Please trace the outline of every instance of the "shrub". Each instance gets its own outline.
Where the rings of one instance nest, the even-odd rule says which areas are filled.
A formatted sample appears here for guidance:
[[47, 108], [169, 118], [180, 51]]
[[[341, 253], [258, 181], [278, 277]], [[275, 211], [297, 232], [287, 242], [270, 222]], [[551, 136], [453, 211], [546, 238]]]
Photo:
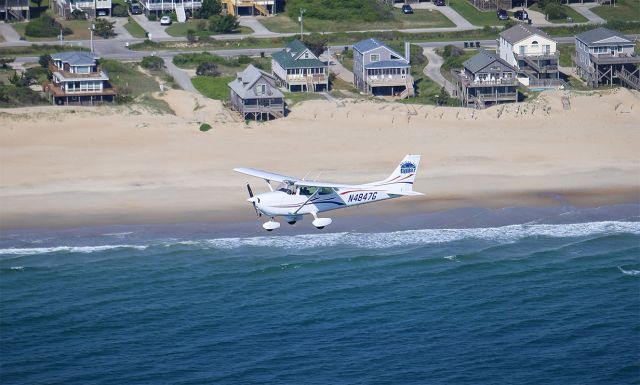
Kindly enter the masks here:
[[552, 19], [556, 20], [560, 19], [564, 19], [568, 16], [563, 6], [559, 4], [555, 3], [549, 3], [544, 9], [545, 12], [548, 18], [548, 19]]
[[213, 32], [220, 33], [229, 33], [234, 31], [239, 28], [239, 22], [237, 17], [232, 15], [226, 14], [228, 15], [217, 15], [209, 17], [209, 30]]
[[32, 105], [43, 103], [44, 101], [37, 92], [34, 91], [27, 87], [21, 87], [13, 85], [0, 85], [0, 106], [5, 107], [16, 107]]
[[463, 49], [453, 45], [446, 45], [443, 50], [443, 56], [444, 58], [457, 57], [464, 55], [464, 51]]
[[115, 22], [110, 22], [105, 19], [96, 19], [95, 24], [94, 30], [97, 35], [105, 39], [116, 35], [114, 31], [114, 26]]
[[192, 29], [189, 29], [187, 32], [186, 37], [188, 42], [191, 44], [195, 43], [197, 40], [196, 32]]
[[51, 79], [51, 72], [47, 68], [39, 67], [33, 67], [26, 70], [23, 75], [27, 80], [28, 84], [38, 84]]
[[198, 18], [207, 19], [212, 16], [220, 14], [222, 10], [222, 6], [220, 0], [203, 0], [200, 10], [196, 13]]
[[69, 18], [73, 20], [81, 20], [86, 19], [86, 15], [84, 11], [77, 9], [76, 9], [72, 11]]
[[212, 128], [208, 123], [203, 123], [202, 125], [201, 123], [199, 130], [202, 132], [206, 132]]
[[142, 59], [142, 60], [140, 64], [143, 68], [151, 70], [157, 71], [161, 70], [164, 66], [164, 61], [161, 57], [155, 56], [147, 56]]
[[157, 21], [157, 17], [155, 13], [150, 13], [147, 17], [149, 21]]
[[73, 32], [70, 28], [64, 27], [58, 22], [54, 18], [47, 14], [43, 14], [36, 19], [29, 21], [25, 28], [25, 35], [33, 37], [53, 37], [59, 35], [62, 30], [62, 35], [69, 35], [73, 33]]
[[201, 76], [219, 76], [220, 72], [216, 64], [212, 62], [204, 62], [197, 67], [196, 71], [196, 75]]
[[207, 28], [207, 23], [203, 20], [202, 20], [198, 22], [196, 26], [197, 31], [205, 31]]
[[111, 15], [115, 17], [127, 17], [128, 15], [128, 11], [124, 5], [120, 4], [115, 4], [112, 9]]

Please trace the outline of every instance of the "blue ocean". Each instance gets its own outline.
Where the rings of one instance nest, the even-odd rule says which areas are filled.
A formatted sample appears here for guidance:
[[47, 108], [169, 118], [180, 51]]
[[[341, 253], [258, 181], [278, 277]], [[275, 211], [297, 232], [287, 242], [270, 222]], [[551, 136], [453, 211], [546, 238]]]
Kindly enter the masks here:
[[640, 384], [640, 222], [602, 221], [564, 224], [519, 224], [506, 226], [376, 232], [353, 232], [232, 236], [131, 226], [125, 231], [4, 232], [0, 240], [0, 384], [526, 384]]

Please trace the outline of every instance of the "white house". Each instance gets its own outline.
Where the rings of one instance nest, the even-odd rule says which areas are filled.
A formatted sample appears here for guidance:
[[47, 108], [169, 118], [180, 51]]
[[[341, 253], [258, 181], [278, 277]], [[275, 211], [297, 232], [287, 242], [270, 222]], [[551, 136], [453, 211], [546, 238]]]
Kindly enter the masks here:
[[558, 62], [560, 53], [557, 49], [557, 42], [544, 32], [527, 24], [519, 24], [504, 31], [499, 34], [499, 57], [518, 70], [518, 79], [523, 85], [533, 87], [556, 87], [564, 83], [559, 78]]

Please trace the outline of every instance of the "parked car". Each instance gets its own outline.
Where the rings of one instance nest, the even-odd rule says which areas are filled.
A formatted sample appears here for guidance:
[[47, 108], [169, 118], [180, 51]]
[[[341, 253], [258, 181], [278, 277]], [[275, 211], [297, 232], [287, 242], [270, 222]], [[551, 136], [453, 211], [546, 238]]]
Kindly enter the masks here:
[[107, 16], [108, 13], [106, 9], [98, 9], [97, 12], [97, 16]]
[[519, 20], [528, 20], [528, 15], [527, 11], [523, 10], [519, 10], [514, 12], [514, 18], [518, 19]]
[[140, 5], [136, 3], [132, 3], [129, 7], [129, 12], [132, 14], [142, 14], [142, 9]]
[[434, 2], [436, 6], [444, 6], [446, 5], [445, 0], [435, 0]]
[[413, 10], [411, 6], [408, 4], [404, 4], [401, 9], [404, 14], [413, 14]]
[[499, 20], [508, 20], [509, 18], [507, 11], [503, 9], [498, 9], [497, 12], [497, 16]]
[[172, 23], [171, 17], [169, 16], [163, 16], [160, 20], [160, 24], [163, 26], [171, 25]]

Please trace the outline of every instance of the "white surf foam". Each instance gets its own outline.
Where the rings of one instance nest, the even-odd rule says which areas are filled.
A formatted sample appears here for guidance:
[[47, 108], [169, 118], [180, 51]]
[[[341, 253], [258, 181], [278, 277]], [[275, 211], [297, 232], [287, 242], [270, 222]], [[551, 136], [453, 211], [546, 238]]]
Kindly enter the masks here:
[[624, 270], [622, 267], [618, 266], [618, 268], [623, 274], [628, 275], [636, 276], [640, 275], [640, 270]]
[[12, 248], [0, 249], [0, 255], [20, 256], [31, 255], [55, 253], [61, 252], [76, 253], [89, 253], [126, 248], [130, 248], [138, 250], [144, 250], [149, 246], [133, 245], [103, 245], [101, 246], [59, 246], [53, 247], [31, 248]]

